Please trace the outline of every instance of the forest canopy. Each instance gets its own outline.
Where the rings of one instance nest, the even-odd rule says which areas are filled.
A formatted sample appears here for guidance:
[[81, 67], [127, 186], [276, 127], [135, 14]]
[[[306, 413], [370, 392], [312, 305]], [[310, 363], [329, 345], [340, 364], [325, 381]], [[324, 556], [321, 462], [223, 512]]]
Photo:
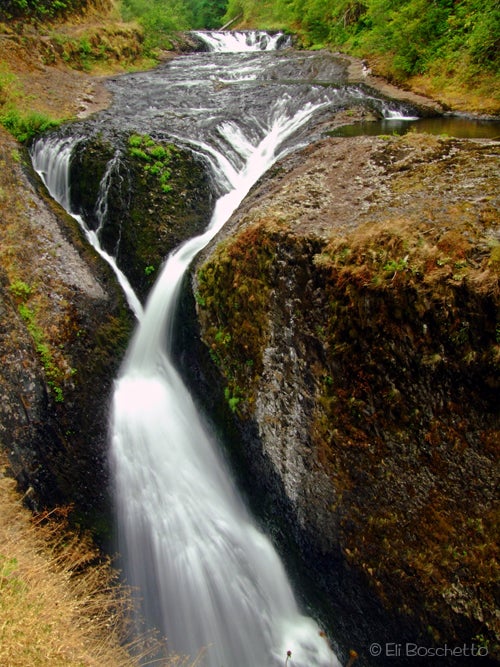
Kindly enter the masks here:
[[226, 19], [242, 14], [244, 20], [269, 27], [286, 27], [301, 34], [309, 46], [332, 46], [363, 56], [371, 54], [387, 54], [391, 56], [394, 72], [402, 77], [425, 72], [435, 60], [445, 61], [451, 70], [467, 65], [498, 71], [500, 54], [500, 3], [496, 0], [279, 0], [257, 3], [252, 0], [228, 0]]

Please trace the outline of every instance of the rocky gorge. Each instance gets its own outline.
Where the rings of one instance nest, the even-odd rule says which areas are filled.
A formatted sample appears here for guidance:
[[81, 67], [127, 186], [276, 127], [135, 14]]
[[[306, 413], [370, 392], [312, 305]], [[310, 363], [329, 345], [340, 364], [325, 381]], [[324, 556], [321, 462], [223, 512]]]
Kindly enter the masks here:
[[[498, 231], [497, 197], [498, 143], [409, 134], [405, 137], [324, 139], [277, 166], [251, 193], [218, 242], [198, 261], [193, 283], [202, 335], [225, 386], [225, 395], [245, 443], [242, 453], [255, 484], [270, 501], [265, 510], [271, 518], [278, 507], [287, 518], [286, 535], [293, 534], [333, 604], [337, 621], [345, 612], [352, 622], [343, 632], [362, 643], [409, 641], [441, 644], [490, 637], [489, 648], [496, 642], [495, 578], [496, 466], [499, 428], [498, 377]], [[367, 589], [395, 622], [363, 623], [363, 614], [375, 617]]]
[[[361, 661], [372, 665], [367, 646], [373, 642], [418, 641], [425, 645], [476, 643], [495, 656], [498, 629], [495, 604], [496, 556], [496, 491], [500, 421], [498, 398], [500, 240], [498, 222], [498, 142], [419, 135], [340, 139], [323, 135], [322, 139], [279, 163], [257, 184], [221, 234], [197, 261], [184, 299], [189, 316], [178, 336], [186, 374], [196, 379], [200, 401], [215, 411], [226, 433], [243, 437], [235, 455], [254, 494], [261, 495], [260, 511], [285, 551], [300, 555], [343, 645], [360, 647]], [[10, 452], [12, 470], [34, 507], [72, 501], [88, 523], [96, 523], [95, 510], [105, 515], [105, 423], [110, 385], [134, 323], [108, 269], [84, 243], [75, 223], [46, 197], [32, 178], [17, 146], [4, 135], [2, 145], [4, 211], [17, 210], [2, 225], [3, 308], [2, 445]], [[130, 215], [123, 261], [133, 266], [132, 283], [145, 299], [154, 272], [168, 250], [199, 227], [207, 212], [207, 181], [188, 156], [171, 149], [173, 190], [161, 192], [136, 153], [133, 167], [137, 213]], [[87, 185], [80, 175], [96, 169], [91, 153], [102, 158], [110, 146], [96, 144], [79, 153], [77, 207], [84, 209], [95, 196], [97, 179]], [[357, 110], [345, 110], [334, 123], [355, 119]], [[138, 137], [135, 148], [147, 153], [147, 139]], [[23, 194], [16, 205], [7, 196], [15, 189]], [[121, 220], [123, 200], [118, 192], [115, 201]], [[116, 230], [109, 229], [110, 247], [116, 241]], [[181, 207], [172, 199], [183, 191]]]

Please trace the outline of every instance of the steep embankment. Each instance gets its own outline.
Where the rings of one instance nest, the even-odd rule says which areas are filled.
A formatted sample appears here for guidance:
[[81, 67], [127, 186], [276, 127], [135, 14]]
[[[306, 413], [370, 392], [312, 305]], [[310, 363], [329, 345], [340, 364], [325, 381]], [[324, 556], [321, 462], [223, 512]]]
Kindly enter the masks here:
[[137, 25], [121, 23], [112, 1], [90, 3], [86, 14], [70, 16], [65, 22], [53, 22], [45, 23], [23, 20], [0, 23], [0, 115], [4, 115], [12, 109], [21, 116], [30, 113], [38, 113], [52, 119], [63, 120], [86, 115], [107, 105], [109, 97], [104, 88], [99, 85], [102, 76], [147, 64], [142, 58], [142, 32]]
[[59, 502], [75, 502], [80, 510], [92, 513], [96, 505], [103, 511], [104, 447], [103, 427], [106, 417], [106, 400], [112, 379], [129, 336], [132, 321], [111, 273], [83, 239], [77, 224], [30, 182], [22, 164], [28, 158], [3, 131], [0, 145], [2, 221], [0, 231], [1, 293], [2, 305], [1, 442], [9, 454], [14, 473], [25, 491], [29, 487], [34, 505], [52, 505]]
[[126, 595], [115, 586], [117, 576], [101, 558], [91, 542], [69, 533], [61, 516], [41, 516], [35, 522], [30, 512], [22, 506], [13, 479], [6, 475], [4, 457], [0, 452], [0, 492], [2, 516], [0, 524], [0, 591], [2, 604], [0, 610], [0, 664], [10, 667], [24, 667], [35, 665], [55, 667], [100, 667], [105, 664], [111, 667], [133, 667], [135, 663], [120, 644], [127, 632], [124, 613], [129, 605]]
[[[498, 207], [500, 146], [497, 142], [456, 140], [411, 134], [406, 137], [327, 139], [276, 166], [251, 194], [219, 240], [197, 265], [194, 287], [202, 335], [217, 369], [226, 399], [246, 443], [244, 455], [255, 480], [287, 514], [287, 525], [331, 600], [342, 600], [334, 616], [344, 619], [343, 634], [366, 656], [370, 641], [404, 642], [416, 637], [425, 645], [473, 643], [493, 648], [499, 638], [494, 591], [498, 575], [496, 485], [498, 481], [500, 325], [500, 222]], [[374, 613], [378, 603], [389, 613], [378, 627]]]

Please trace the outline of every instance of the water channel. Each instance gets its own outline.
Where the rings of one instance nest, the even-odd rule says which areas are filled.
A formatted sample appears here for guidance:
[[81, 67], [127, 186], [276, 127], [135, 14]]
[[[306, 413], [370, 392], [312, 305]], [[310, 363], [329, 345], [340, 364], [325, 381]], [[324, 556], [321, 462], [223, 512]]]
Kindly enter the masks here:
[[[74, 124], [61, 133], [40, 140], [32, 149], [33, 164], [54, 196], [77, 218], [92, 243], [115, 270], [139, 323], [116, 382], [112, 401], [109, 435], [120, 549], [127, 580], [141, 592], [142, 614], [165, 635], [173, 651], [195, 657], [202, 650], [207, 667], [271, 667], [285, 664], [287, 652], [291, 650], [295, 667], [330, 667], [338, 663], [315, 621], [301, 612], [281, 561], [271, 543], [252, 519], [235, 485], [210, 428], [206, 426], [176, 368], [171, 342], [181, 281], [195, 256], [219, 231], [259, 177], [278, 159], [318, 137], [321, 125], [339, 109], [362, 105], [384, 117], [393, 120], [415, 116], [414, 110], [381, 98], [367, 88], [346, 85], [344, 67], [331, 55], [291, 51], [284, 36], [271, 37], [255, 33], [208, 33], [197, 36], [212, 50], [178, 57], [151, 71], [117, 77], [108, 83], [113, 95], [112, 106], [89, 121]], [[125, 267], [117, 267], [111, 252], [100, 247], [99, 230], [91, 230], [70, 204], [69, 162], [80, 137], [99, 133], [107, 137], [142, 133], [189, 148], [203, 159], [211, 175], [216, 207], [204, 233], [184, 243], [168, 257], [143, 309], [127, 280]], [[106, 182], [119, 167], [120, 146], [108, 167], [96, 208], [105, 217]]]

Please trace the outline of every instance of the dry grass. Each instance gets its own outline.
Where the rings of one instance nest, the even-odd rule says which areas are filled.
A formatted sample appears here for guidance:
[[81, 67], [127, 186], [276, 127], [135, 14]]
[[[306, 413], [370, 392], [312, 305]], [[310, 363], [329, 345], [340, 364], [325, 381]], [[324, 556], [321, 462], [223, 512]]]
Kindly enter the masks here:
[[68, 531], [64, 522], [64, 512], [58, 512], [58, 521], [54, 515], [32, 518], [15, 489], [15, 482], [5, 475], [5, 465], [0, 466], [0, 664], [11, 667], [133, 667], [140, 663], [177, 667], [200, 664], [175, 656], [155, 658], [161, 646], [154, 638], [144, 637], [134, 643], [122, 646], [129, 630], [127, 620], [131, 603], [127, 590], [117, 585], [117, 576], [107, 561], [103, 559], [91, 541]]

